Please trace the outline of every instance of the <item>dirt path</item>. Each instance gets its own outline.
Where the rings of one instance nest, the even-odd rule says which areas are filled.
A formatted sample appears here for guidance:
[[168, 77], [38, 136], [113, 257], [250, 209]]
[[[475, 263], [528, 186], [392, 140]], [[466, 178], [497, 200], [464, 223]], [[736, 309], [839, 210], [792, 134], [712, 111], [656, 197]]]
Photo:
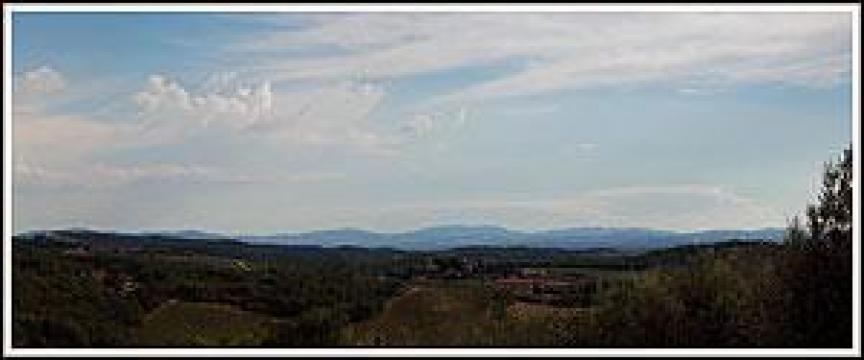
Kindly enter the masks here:
[[400, 294], [389, 299], [387, 301], [384, 306], [384, 311], [392, 309], [393, 305], [403, 300], [404, 299], [424, 290], [426, 289], [422, 286], [416, 285], [411, 285], [408, 289], [404, 291]]

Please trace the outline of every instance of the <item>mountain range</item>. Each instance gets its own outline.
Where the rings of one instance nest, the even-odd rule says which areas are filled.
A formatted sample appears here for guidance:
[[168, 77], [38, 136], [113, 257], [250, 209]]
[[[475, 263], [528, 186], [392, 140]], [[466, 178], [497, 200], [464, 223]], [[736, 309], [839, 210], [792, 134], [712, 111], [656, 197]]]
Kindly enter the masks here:
[[[233, 240], [253, 244], [294, 245], [329, 247], [348, 246], [422, 251], [441, 250], [473, 246], [504, 247], [553, 248], [572, 250], [610, 249], [625, 250], [650, 250], [684, 245], [713, 243], [733, 240], [781, 242], [785, 231], [777, 228], [769, 228], [750, 230], [714, 230], [691, 232], [679, 232], [642, 228], [617, 228], [589, 227], [534, 231], [520, 231], [494, 226], [464, 226], [456, 225], [431, 227], [411, 231], [392, 233], [375, 232], [351, 228], [268, 235], [230, 235], [194, 230], [150, 231], [124, 234], [147, 236], [159, 236], [182, 240]], [[34, 235], [40, 231], [29, 232]], [[87, 229], [73, 229], [83, 231]]]
[[516, 246], [571, 249], [588, 249], [605, 248], [628, 249], [650, 249], [671, 247], [680, 245], [719, 242], [729, 240], [768, 241], [782, 241], [784, 229], [770, 228], [750, 230], [713, 230], [693, 232], [679, 232], [641, 228], [612, 228], [592, 227], [534, 231], [521, 231], [492, 226], [439, 226], [398, 233], [385, 233], [354, 229], [342, 229], [268, 235], [239, 236], [233, 237], [243, 242], [291, 245], [316, 245], [328, 247], [349, 245], [368, 247], [387, 247], [405, 250], [438, 250], [469, 246]]

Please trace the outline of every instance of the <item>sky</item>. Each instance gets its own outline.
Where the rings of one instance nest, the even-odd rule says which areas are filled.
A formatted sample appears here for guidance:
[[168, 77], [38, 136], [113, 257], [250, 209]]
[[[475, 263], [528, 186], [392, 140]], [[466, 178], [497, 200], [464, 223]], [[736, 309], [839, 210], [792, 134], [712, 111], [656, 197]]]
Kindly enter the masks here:
[[16, 13], [12, 17], [13, 232], [76, 227], [130, 231], [184, 229], [250, 234], [342, 228], [399, 231], [439, 225], [492, 225], [528, 230], [590, 226], [643, 227], [681, 231], [781, 227], [815, 198], [824, 161], [837, 157], [851, 141], [851, 13], [549, 13], [442, 12], [438, 13]]

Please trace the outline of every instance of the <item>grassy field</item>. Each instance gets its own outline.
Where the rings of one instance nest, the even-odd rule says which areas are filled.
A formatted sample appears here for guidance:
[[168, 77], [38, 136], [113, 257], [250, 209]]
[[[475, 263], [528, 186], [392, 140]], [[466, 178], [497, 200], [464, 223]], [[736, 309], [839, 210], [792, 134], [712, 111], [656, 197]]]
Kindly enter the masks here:
[[519, 320], [523, 320], [528, 321], [537, 319], [542, 320], [580, 316], [585, 316], [591, 312], [591, 308], [579, 308], [557, 307], [544, 304], [524, 302], [519, 301], [511, 304], [507, 308], [507, 315], [512, 318]]
[[264, 316], [244, 311], [226, 304], [198, 303], [175, 301], [169, 301], [147, 315], [142, 324], [135, 332], [136, 338], [141, 346], [253, 346], [260, 345], [270, 332], [270, 320]]
[[349, 326], [344, 332], [345, 346], [478, 346], [542, 346], [556, 343], [556, 339], [547, 336], [553, 332], [545, 330], [558, 325], [563, 317], [573, 317], [573, 312], [551, 311], [545, 308], [541, 312], [537, 309], [509, 305], [502, 299], [498, 299], [479, 281], [433, 281], [415, 282], [401, 295], [391, 300], [380, 315], [368, 321]]

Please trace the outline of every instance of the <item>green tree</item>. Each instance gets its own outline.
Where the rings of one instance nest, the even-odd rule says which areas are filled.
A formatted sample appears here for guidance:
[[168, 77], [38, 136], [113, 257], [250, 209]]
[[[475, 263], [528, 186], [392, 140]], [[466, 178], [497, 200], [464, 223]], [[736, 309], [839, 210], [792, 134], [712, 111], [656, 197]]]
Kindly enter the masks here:
[[782, 324], [784, 341], [799, 346], [828, 347], [851, 347], [852, 321], [852, 181], [853, 176], [851, 147], [844, 151], [840, 159], [825, 164], [822, 186], [816, 203], [806, 206], [807, 225], [805, 230], [796, 217], [790, 225], [786, 237], [787, 246], [782, 265], [779, 269], [783, 302], [778, 309], [777, 320]]

